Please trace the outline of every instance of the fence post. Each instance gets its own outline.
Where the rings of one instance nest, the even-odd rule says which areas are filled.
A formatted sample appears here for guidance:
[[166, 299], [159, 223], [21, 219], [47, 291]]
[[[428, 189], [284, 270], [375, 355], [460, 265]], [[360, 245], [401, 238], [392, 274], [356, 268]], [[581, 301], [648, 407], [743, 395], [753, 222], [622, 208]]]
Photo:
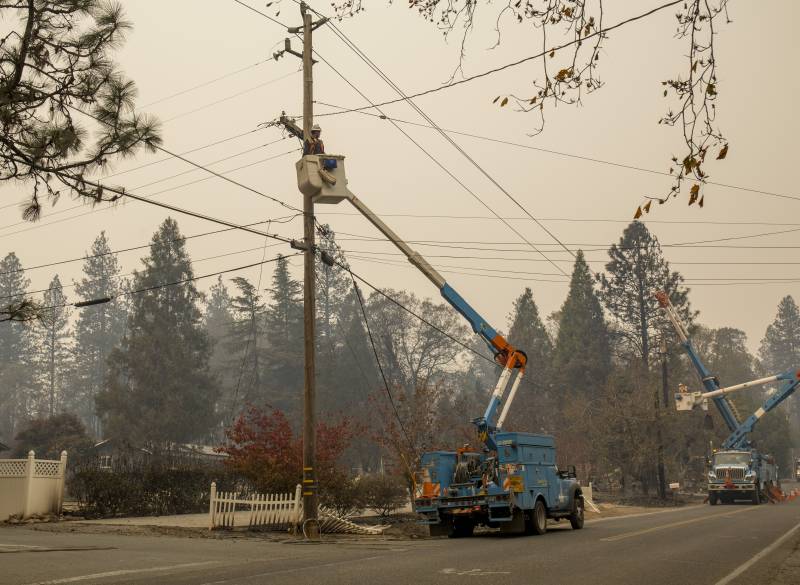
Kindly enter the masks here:
[[55, 513], [61, 515], [63, 506], [67, 463], [67, 450], [62, 450], [60, 457], [60, 472], [58, 480], [57, 495], [57, 501]]
[[295, 496], [295, 524], [298, 525], [302, 522], [302, 487], [299, 483], [296, 487]]
[[210, 493], [209, 516], [209, 529], [213, 531], [215, 520], [215, 513], [214, 515], [215, 507], [215, 502], [217, 490], [216, 487], [216, 482], [211, 482]]
[[24, 519], [30, 516], [31, 499], [35, 466], [35, 454], [33, 450], [28, 451], [25, 473], [23, 501], [22, 519]]

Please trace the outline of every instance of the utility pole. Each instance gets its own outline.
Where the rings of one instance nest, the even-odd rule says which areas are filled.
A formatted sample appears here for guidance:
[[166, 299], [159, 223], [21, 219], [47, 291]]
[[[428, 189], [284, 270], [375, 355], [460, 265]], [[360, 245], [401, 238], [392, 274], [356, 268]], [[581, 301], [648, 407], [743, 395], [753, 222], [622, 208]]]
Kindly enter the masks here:
[[[315, 325], [316, 302], [315, 279], [315, 226], [314, 203], [311, 195], [303, 194], [304, 236], [302, 246], [293, 242], [292, 246], [304, 250], [304, 407], [303, 430], [303, 472], [302, 477], [303, 521], [302, 530], [307, 539], [319, 540], [317, 475], [315, 467], [316, 426]], [[312, 32], [327, 21], [325, 17], [315, 22], [306, 2], [300, 2], [300, 10], [303, 21], [302, 27], [288, 27], [289, 34], [302, 34], [303, 46], [302, 54], [292, 50], [290, 38], [285, 39], [285, 49], [272, 55], [276, 60], [287, 53], [303, 59], [303, 130], [284, 114], [278, 120], [288, 132], [303, 141], [303, 148], [312, 139], [311, 130], [313, 123], [313, 55]], [[323, 252], [322, 259], [326, 262], [326, 256]]]
[[670, 400], [668, 385], [668, 363], [667, 358], [668, 356], [666, 338], [662, 335], [660, 351], [662, 362], [662, 387], [663, 407], [668, 409]]
[[[315, 423], [316, 419], [315, 338], [315, 227], [314, 206], [311, 196], [303, 195], [304, 229], [304, 408], [303, 435], [303, 484], [302, 488], [304, 517], [302, 530], [308, 539], [315, 540], [319, 539], [318, 500], [315, 461], [316, 433]], [[312, 15], [304, 1], [300, 3], [300, 9], [303, 20], [303, 130], [304, 144], [310, 140], [313, 120]]]

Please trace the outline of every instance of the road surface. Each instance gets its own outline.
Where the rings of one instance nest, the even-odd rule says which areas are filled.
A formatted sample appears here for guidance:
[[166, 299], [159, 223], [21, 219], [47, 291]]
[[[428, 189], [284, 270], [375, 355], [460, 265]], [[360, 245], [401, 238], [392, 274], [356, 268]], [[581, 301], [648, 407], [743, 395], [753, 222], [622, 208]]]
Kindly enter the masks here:
[[624, 584], [639, 585], [762, 585], [800, 583], [800, 499], [782, 505], [699, 506], [588, 522], [583, 530], [573, 532], [566, 523], [552, 524], [546, 535], [509, 537], [492, 534], [465, 539], [325, 541], [321, 544], [285, 543], [247, 538], [216, 539], [36, 531], [27, 527], [0, 527], [0, 582], [4, 585], [51, 584], [105, 585], [112, 584], [225, 585], [259, 585], [275, 583], [326, 585], [365, 584], [455, 584], [489, 581], [494, 585]]

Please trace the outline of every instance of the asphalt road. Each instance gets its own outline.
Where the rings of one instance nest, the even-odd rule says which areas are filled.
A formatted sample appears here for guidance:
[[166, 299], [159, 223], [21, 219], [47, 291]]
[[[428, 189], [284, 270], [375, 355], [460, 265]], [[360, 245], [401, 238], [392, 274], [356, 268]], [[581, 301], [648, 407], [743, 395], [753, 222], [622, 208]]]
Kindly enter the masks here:
[[589, 521], [582, 531], [572, 531], [566, 523], [552, 524], [544, 536], [477, 535], [469, 539], [327, 541], [321, 544], [291, 544], [243, 538], [213, 539], [47, 532], [8, 526], [0, 528], [0, 585], [52, 584], [81, 584], [257, 585], [279, 583], [326, 585], [351, 584], [457, 584], [484, 581], [499, 585], [613, 584], [658, 585], [740, 585], [800, 582], [800, 499], [781, 505], [700, 506], [634, 516]]

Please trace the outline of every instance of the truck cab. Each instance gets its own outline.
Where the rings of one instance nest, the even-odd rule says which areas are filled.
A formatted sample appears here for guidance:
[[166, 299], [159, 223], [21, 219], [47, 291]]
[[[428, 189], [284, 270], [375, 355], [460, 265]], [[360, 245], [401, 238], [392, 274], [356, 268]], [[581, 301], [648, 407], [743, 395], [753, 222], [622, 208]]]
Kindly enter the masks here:
[[746, 499], [757, 504], [763, 501], [769, 487], [777, 484], [777, 467], [771, 457], [765, 456], [755, 450], [745, 449], [737, 450], [718, 450], [714, 452], [708, 474], [708, 496], [710, 505], [715, 505], [719, 502], [728, 503], [738, 499]]
[[464, 448], [455, 452], [441, 451], [425, 453], [422, 459], [415, 500], [415, 510], [429, 526], [432, 536], [444, 535], [455, 537], [471, 535], [476, 526], [499, 528], [501, 532], [541, 534], [545, 532], [548, 519], [559, 521], [567, 518], [574, 529], [582, 529], [584, 510], [583, 495], [573, 469], [564, 471], [558, 469], [555, 463], [555, 448], [553, 436], [516, 432], [499, 432], [494, 436], [498, 450], [478, 452]]

